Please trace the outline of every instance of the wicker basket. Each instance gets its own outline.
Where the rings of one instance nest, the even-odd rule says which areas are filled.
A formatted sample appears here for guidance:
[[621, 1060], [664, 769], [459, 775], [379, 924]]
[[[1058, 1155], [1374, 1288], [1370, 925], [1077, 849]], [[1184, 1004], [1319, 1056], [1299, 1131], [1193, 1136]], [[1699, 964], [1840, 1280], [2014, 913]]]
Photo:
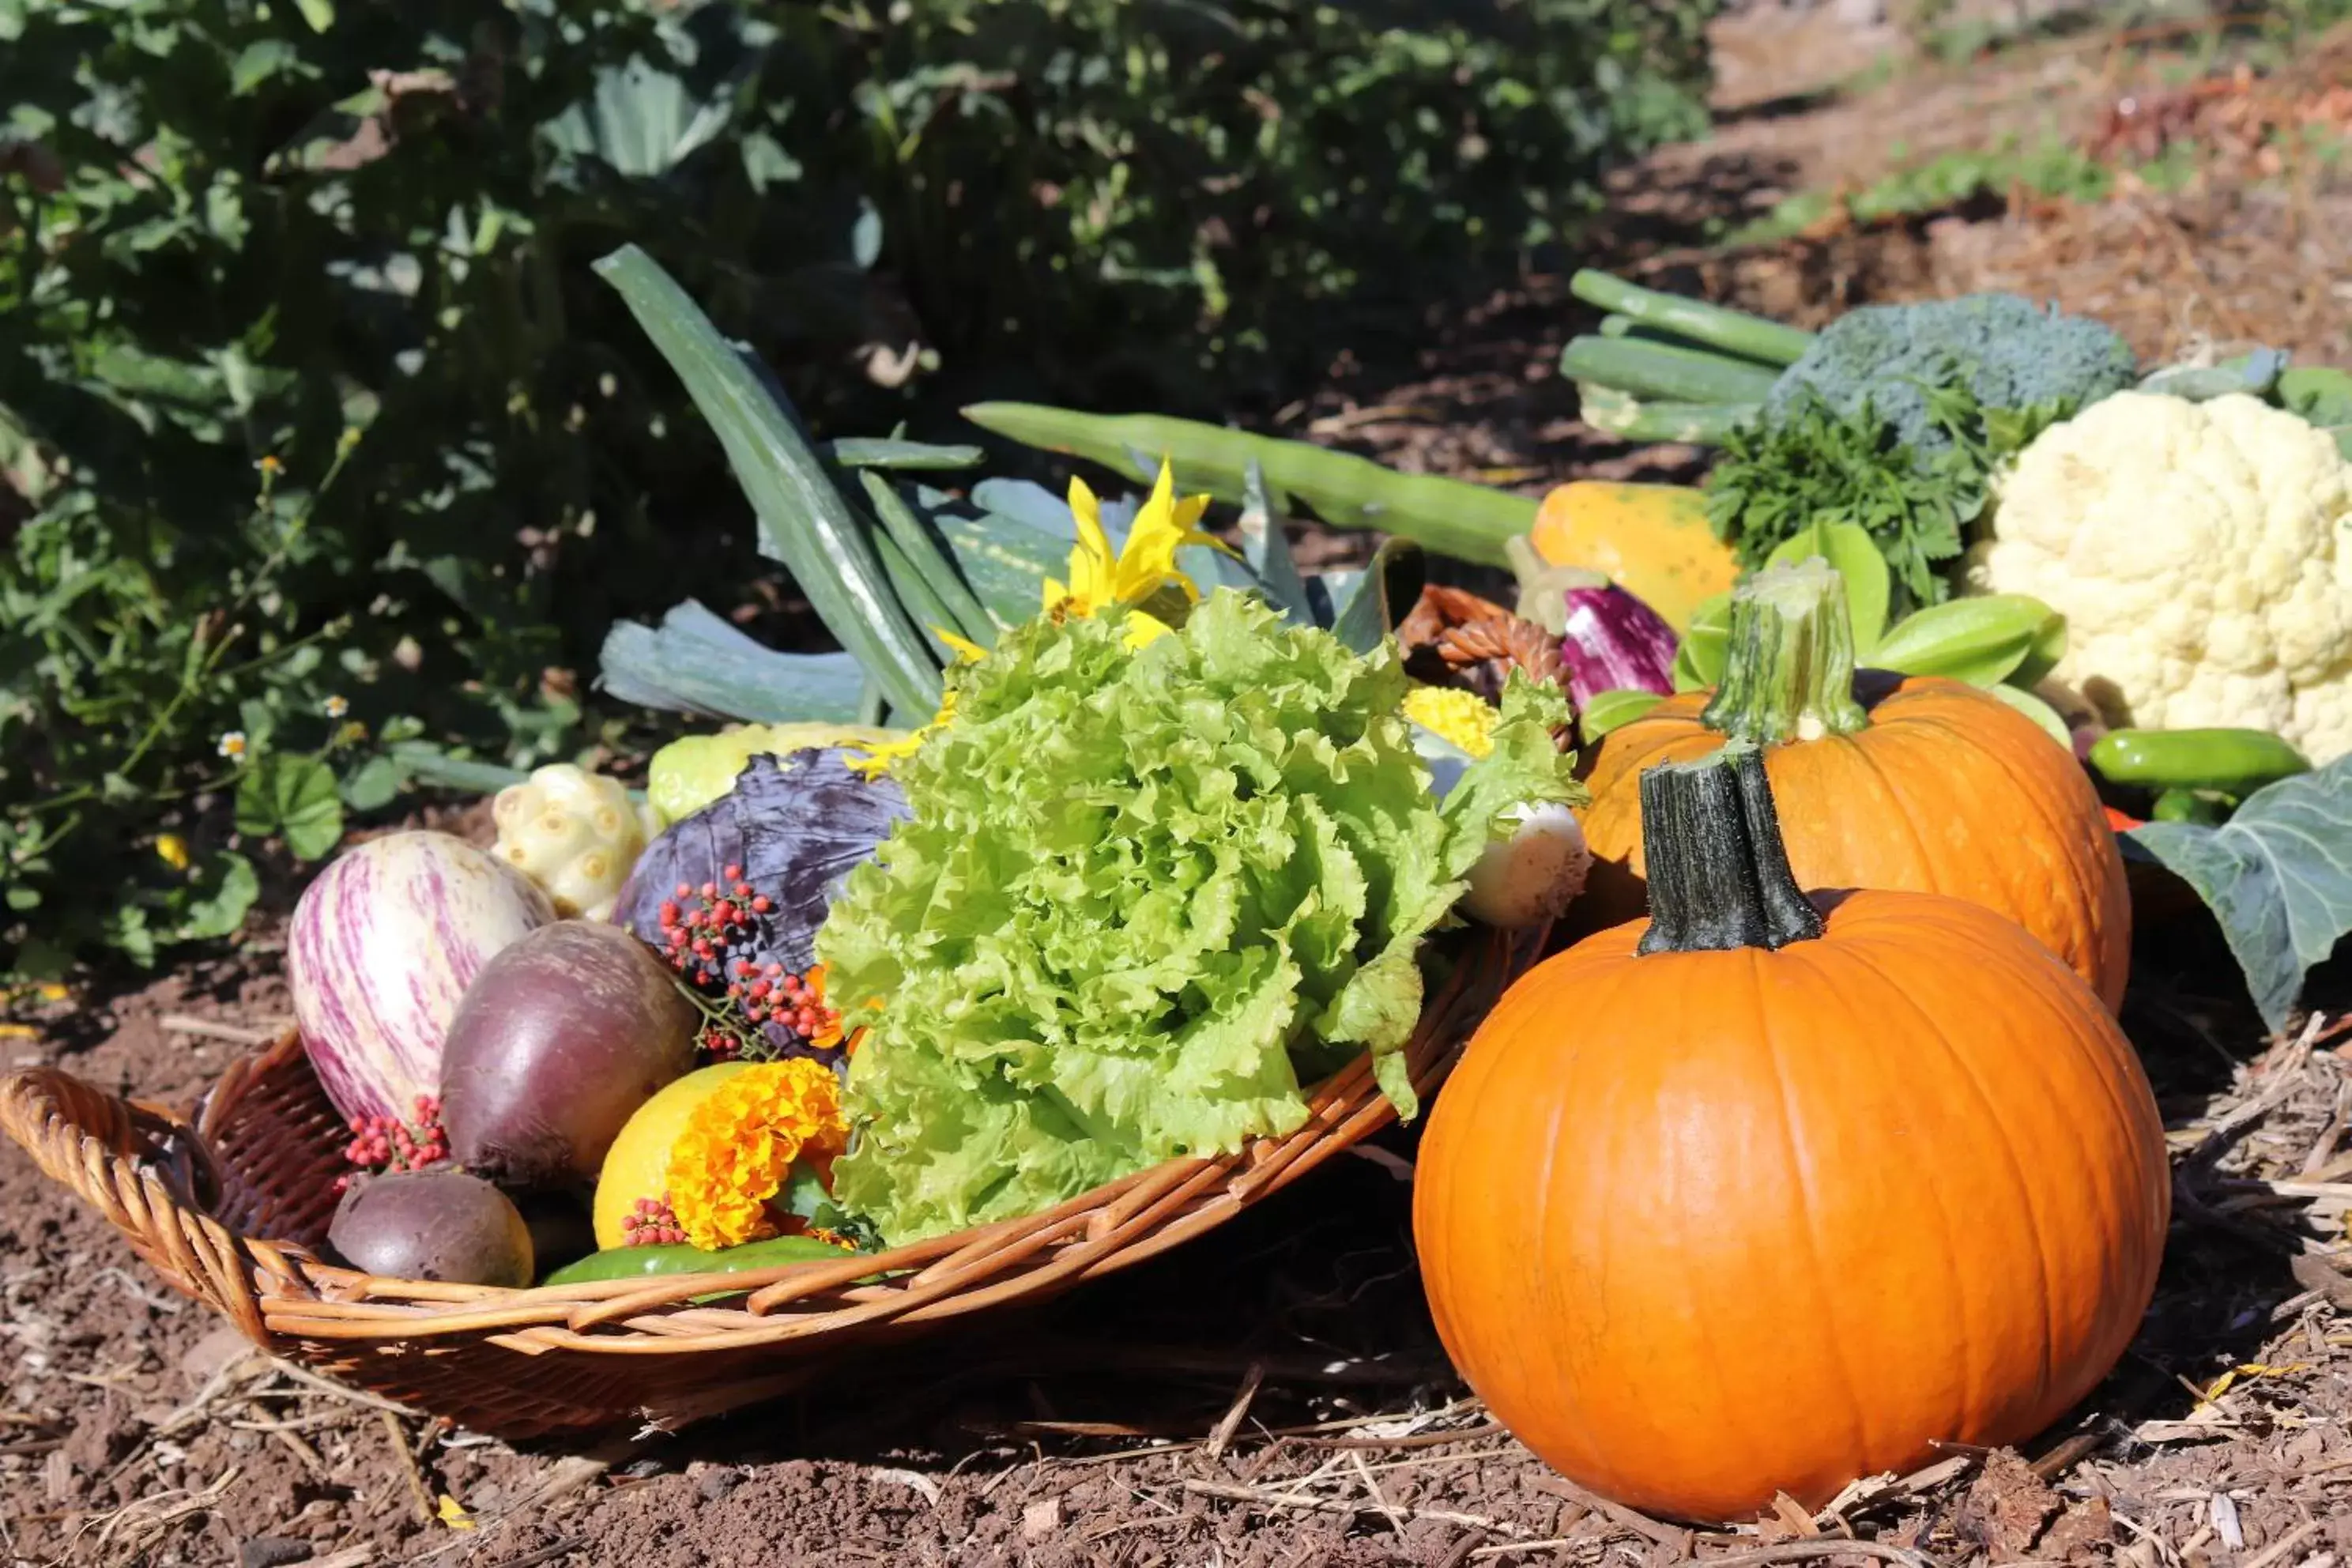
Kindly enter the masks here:
[[[1393, 1114], [1361, 1058], [1314, 1089], [1305, 1126], [1223, 1158], [1174, 1160], [1036, 1214], [867, 1256], [724, 1276], [674, 1276], [525, 1290], [373, 1278], [320, 1258], [346, 1135], [291, 1031], [229, 1068], [188, 1120], [105, 1093], [59, 1069], [42, 1068], [0, 1079], [0, 1124], [46, 1171], [95, 1205], [176, 1289], [224, 1314], [263, 1350], [484, 1433], [518, 1438], [640, 1419], [668, 1427], [789, 1391], [849, 1347], [910, 1336], [994, 1306], [1041, 1299], [1199, 1236], [1390, 1122]], [[1433, 1093], [1499, 990], [1541, 952], [1540, 935], [1505, 936], [1479, 930], [1463, 936], [1405, 1053], [1417, 1089]]]

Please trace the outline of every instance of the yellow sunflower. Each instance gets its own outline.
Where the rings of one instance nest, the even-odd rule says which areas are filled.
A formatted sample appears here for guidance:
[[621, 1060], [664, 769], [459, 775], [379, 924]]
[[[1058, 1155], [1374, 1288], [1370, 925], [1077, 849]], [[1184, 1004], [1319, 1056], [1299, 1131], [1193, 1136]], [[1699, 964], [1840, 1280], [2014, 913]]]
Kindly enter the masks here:
[[1199, 588], [1175, 565], [1175, 552], [1189, 544], [1224, 550], [1228, 547], [1196, 526], [1212, 501], [1205, 494], [1179, 500], [1174, 497], [1172, 470], [1163, 459], [1150, 496], [1135, 518], [1123, 548], [1114, 554], [1102, 524], [1099, 500], [1081, 479], [1072, 479], [1067, 498], [1078, 535], [1069, 558], [1067, 584], [1048, 576], [1044, 584], [1045, 611], [1051, 616], [1090, 618], [1116, 606], [1126, 609], [1126, 645], [1139, 648], [1172, 629], [1165, 620], [1140, 607], [1172, 588], [1187, 605], [1199, 601]]
[[[1081, 479], [1072, 478], [1067, 497], [1077, 536], [1068, 559], [1066, 582], [1048, 576], [1044, 582], [1043, 614], [1055, 618], [1091, 618], [1117, 608], [1124, 614], [1125, 646], [1138, 648], [1172, 630], [1168, 619], [1141, 606], [1172, 609], [1168, 595], [1186, 606], [1200, 600], [1199, 588], [1175, 563], [1175, 552], [1188, 545], [1202, 545], [1232, 553], [1229, 547], [1197, 526], [1212, 501], [1207, 494], [1176, 500], [1171, 468], [1163, 460], [1150, 496], [1137, 514], [1122, 550], [1113, 552], [1102, 523], [1100, 501]], [[950, 686], [930, 722], [891, 742], [853, 742], [865, 753], [848, 764], [866, 777], [876, 776], [913, 753], [953, 716], [956, 692]], [[985, 658], [985, 649], [945, 629], [933, 627], [932, 634], [967, 663]]]

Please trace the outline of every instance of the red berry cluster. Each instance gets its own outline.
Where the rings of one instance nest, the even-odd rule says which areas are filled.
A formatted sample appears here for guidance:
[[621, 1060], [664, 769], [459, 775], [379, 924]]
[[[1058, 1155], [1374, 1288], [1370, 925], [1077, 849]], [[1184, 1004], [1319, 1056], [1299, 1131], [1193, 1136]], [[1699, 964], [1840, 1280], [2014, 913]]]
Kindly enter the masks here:
[[[740, 865], [723, 867], [721, 881], [677, 885], [674, 897], [659, 905], [657, 950], [681, 976], [715, 997], [722, 994], [734, 1016], [711, 1024], [698, 1037], [703, 1049], [715, 1059], [765, 1056], [761, 1032], [771, 1027], [807, 1042], [835, 1027], [837, 1016], [824, 1005], [819, 986], [775, 962], [759, 962], [760, 920], [772, 910], [772, 900], [745, 881]], [[748, 1028], [733, 1027], [738, 1016]]]
[[772, 906], [770, 900], [743, 880], [741, 867], [730, 864], [722, 869], [723, 883], [677, 884], [673, 900], [663, 901], [658, 911], [660, 944], [673, 968], [688, 979], [707, 985], [718, 984], [729, 966], [729, 951], [754, 941], [758, 932], [755, 916], [767, 914]]
[[624, 1247], [684, 1245], [688, 1238], [667, 1199], [639, 1198], [622, 1221]]
[[[440, 1121], [441, 1106], [438, 1097], [421, 1094], [415, 1099], [415, 1122], [404, 1123], [388, 1114], [356, 1118], [349, 1124], [352, 1136], [343, 1152], [346, 1162], [363, 1172], [410, 1171], [446, 1161], [449, 1152], [447, 1136]], [[338, 1179], [336, 1189], [339, 1193], [348, 1186], [349, 1177]]]

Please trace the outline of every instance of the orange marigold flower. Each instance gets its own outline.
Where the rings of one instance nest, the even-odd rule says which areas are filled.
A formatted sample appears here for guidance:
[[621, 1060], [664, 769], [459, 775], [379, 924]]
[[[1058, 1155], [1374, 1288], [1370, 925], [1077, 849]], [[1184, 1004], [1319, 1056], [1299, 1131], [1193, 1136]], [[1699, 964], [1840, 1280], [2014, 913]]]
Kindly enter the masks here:
[[759, 1064], [736, 1075], [696, 1108], [671, 1152], [667, 1175], [669, 1204], [689, 1243], [704, 1249], [719, 1249], [778, 1235], [781, 1227], [770, 1205], [796, 1163], [805, 1161], [823, 1177], [847, 1144], [837, 1079], [830, 1068], [807, 1058]]

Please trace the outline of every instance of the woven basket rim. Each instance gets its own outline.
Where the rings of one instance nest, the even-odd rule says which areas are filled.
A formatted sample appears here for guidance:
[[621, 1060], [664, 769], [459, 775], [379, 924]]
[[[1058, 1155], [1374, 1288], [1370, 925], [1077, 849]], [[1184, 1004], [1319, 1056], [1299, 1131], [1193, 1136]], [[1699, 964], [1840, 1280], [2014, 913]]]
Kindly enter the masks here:
[[[487, 1345], [535, 1357], [556, 1352], [605, 1358], [661, 1358], [903, 1332], [1016, 1300], [1038, 1299], [1154, 1255], [1213, 1227], [1394, 1120], [1363, 1053], [1309, 1090], [1307, 1120], [1291, 1134], [1251, 1139], [1235, 1154], [1171, 1159], [1040, 1212], [869, 1253], [726, 1274], [667, 1275], [528, 1289], [457, 1285], [373, 1276], [328, 1261], [310, 1246], [236, 1228], [225, 1216], [236, 1181], [237, 1118], [270, 1096], [318, 1089], [293, 1028], [230, 1064], [186, 1119], [107, 1094], [58, 1068], [37, 1068], [0, 1079], [0, 1125], [49, 1173], [94, 1204], [174, 1286], [220, 1310], [265, 1348], [322, 1362], [362, 1349], [416, 1352]], [[1543, 933], [1477, 931], [1454, 948], [1454, 961], [1430, 994], [1404, 1058], [1417, 1092], [1433, 1094], [1495, 995], [1541, 951]]]

